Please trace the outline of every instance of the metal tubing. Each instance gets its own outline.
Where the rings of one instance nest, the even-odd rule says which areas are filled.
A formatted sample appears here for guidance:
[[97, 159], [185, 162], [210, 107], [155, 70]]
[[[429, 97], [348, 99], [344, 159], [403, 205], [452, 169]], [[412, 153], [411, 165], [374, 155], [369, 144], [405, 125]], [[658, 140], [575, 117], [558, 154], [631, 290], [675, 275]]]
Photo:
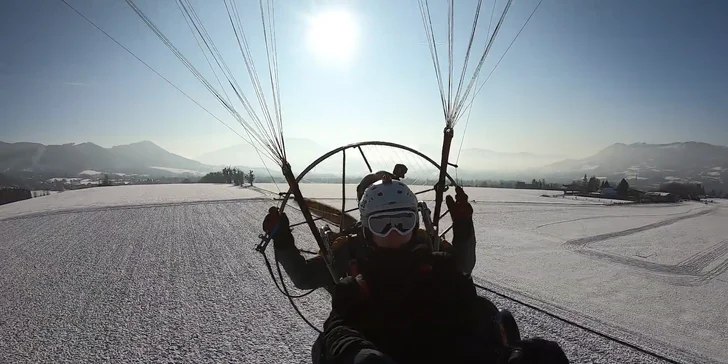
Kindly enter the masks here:
[[439, 219], [445, 188], [445, 178], [447, 174], [447, 168], [451, 144], [454, 134], [454, 130], [450, 127], [446, 127], [444, 130], [442, 153], [441, 158], [439, 179], [436, 185], [435, 192], [436, 192], [434, 216], [433, 224], [436, 231], [439, 231]]
[[342, 161], [342, 198], [341, 213], [341, 217], [339, 227], [339, 232], [341, 232], [345, 229], [344, 224], [345, 220], [346, 198], [346, 150], [343, 150], [342, 153], [343, 156]]
[[[301, 192], [298, 182], [294, 177], [289, 163], [286, 161], [283, 166], [282, 171], [288, 183], [290, 188], [289, 192], [294, 194], [294, 199], [297, 203], [317, 243], [322, 252], [326, 255], [328, 251], [328, 247], [324, 243], [319, 230], [316, 226], [307, 204], [306, 203]], [[332, 276], [333, 282], [337, 282], [338, 278], [334, 273], [328, 261], [327, 265]], [[285, 203], [288, 199], [284, 200]]]
[[370, 173], [374, 172], [373, 171], [370, 164], [369, 164], [368, 160], [365, 155], [361, 147], [361, 145], [360, 145], [357, 147], [361, 154], [364, 161], [365, 162]]

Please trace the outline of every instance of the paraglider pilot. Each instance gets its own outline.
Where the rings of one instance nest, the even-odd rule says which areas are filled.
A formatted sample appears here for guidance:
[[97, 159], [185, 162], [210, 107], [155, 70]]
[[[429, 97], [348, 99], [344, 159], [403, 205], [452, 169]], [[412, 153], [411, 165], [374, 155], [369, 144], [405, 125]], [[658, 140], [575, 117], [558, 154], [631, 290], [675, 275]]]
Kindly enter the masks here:
[[419, 223], [416, 196], [404, 183], [385, 177], [365, 189], [359, 204], [364, 238], [372, 248], [359, 264], [360, 274], [342, 279], [333, 289], [331, 312], [324, 325], [324, 331], [313, 346], [312, 357], [314, 363], [328, 364], [487, 363], [530, 364], [551, 363], [556, 364], [569, 363], [558, 344], [538, 338], [510, 343], [504, 342], [497, 324], [499, 311], [487, 298], [478, 296], [471, 278], [460, 270], [452, 254], [445, 252], [433, 252], [422, 243], [416, 233]]
[[[290, 228], [290, 223], [285, 213], [279, 214], [277, 207], [271, 207], [263, 223], [263, 230], [270, 235], [277, 226], [272, 238], [277, 259], [281, 264], [295, 286], [300, 289], [326, 288], [330, 293], [335, 283], [321, 254], [307, 260], [296, 247]], [[476, 243], [472, 217], [473, 210], [464, 191], [457, 186], [455, 200], [450, 196], [446, 196], [446, 203], [451, 215], [453, 224], [453, 240], [451, 244], [442, 238], [439, 250], [452, 253], [456, 260], [458, 269], [469, 276], [475, 265], [475, 247]], [[371, 248], [362, 234], [340, 236], [332, 244], [336, 272], [340, 278], [349, 275], [356, 275], [357, 262], [367, 254]], [[360, 202], [366, 188], [383, 178], [387, 178], [397, 181], [407, 173], [407, 166], [397, 163], [392, 173], [381, 171], [365, 176], [357, 187], [357, 201]], [[419, 224], [413, 233], [417, 238], [416, 240], [429, 248], [429, 237], [425, 229], [420, 229]]]

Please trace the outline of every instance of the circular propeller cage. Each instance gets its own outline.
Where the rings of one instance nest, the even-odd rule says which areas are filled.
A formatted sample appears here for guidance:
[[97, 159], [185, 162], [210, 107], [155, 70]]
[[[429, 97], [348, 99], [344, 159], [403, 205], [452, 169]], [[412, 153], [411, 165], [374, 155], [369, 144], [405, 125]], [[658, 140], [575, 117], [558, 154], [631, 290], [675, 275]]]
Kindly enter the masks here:
[[[351, 201], [355, 199], [356, 195], [351, 189], [351, 185], [357, 183], [363, 176], [362, 172], [352, 177], [347, 176], [347, 161], [351, 164], [354, 157], [367, 168], [367, 173], [373, 173], [382, 170], [393, 173], [396, 165], [405, 165], [408, 173], [411, 165], [430, 167], [433, 173], [425, 179], [421, 175], [411, 178], [405, 175], [402, 181], [408, 185], [418, 197], [420, 214], [431, 214], [435, 209], [436, 202], [434, 198], [429, 200], [419, 198], [428, 194], [435, 194], [438, 183], [437, 176], [440, 172], [440, 165], [421, 151], [397, 143], [380, 141], [365, 141], [336, 148], [323, 155], [311, 163], [297, 175], [296, 182], [306, 186], [301, 182], [307, 182], [307, 176], [323, 163], [340, 158], [340, 180], [337, 185], [341, 187], [341, 198], [321, 198], [321, 200], [329, 200], [341, 205], [334, 208], [331, 203], [318, 204], [316, 197], [309, 198], [305, 191], [301, 192], [307, 202], [316, 204], [313, 208], [309, 203], [310, 216], [304, 215], [303, 221], [291, 221], [291, 228], [307, 224], [313, 224], [316, 229], [321, 229], [320, 225], [333, 223], [332, 216], [337, 223], [338, 229], [334, 236], [352, 232], [351, 225], [344, 222], [351, 219], [342, 217], [355, 215], [358, 220], [358, 209], [356, 205], [352, 205]], [[424, 224], [423, 228], [444, 238], [451, 229], [451, 223], [443, 230], [439, 225], [442, 220], [449, 213], [446, 209], [440, 216], [421, 216], [421, 220]], [[380, 154], [391, 155], [388, 151], [382, 153], [380, 149], [400, 151], [395, 157], [390, 157], [384, 164], [380, 161], [379, 165], [374, 167], [369, 151], [374, 150], [379, 150]], [[282, 213], [293, 199], [293, 190], [289, 190], [280, 194], [283, 198], [278, 210]], [[458, 186], [457, 181], [445, 172], [445, 184], [442, 190], [443, 194], [451, 187]], [[381, 166], [386, 166], [389, 162], [389, 168], [375, 168]], [[347, 192], [347, 183], [350, 187]], [[347, 207], [347, 199], [350, 203]]]

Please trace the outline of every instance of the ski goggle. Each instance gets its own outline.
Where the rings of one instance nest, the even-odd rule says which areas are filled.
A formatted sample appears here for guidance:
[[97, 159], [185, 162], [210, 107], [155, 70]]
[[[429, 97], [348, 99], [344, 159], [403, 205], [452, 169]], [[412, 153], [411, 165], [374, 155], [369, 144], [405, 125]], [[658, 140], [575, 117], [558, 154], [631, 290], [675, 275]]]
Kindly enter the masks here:
[[398, 211], [391, 211], [376, 213], [368, 217], [367, 222], [369, 230], [375, 235], [381, 237], [385, 237], [393, 230], [397, 231], [400, 235], [405, 235], [412, 231], [416, 227], [418, 220], [417, 212], [404, 210], [400, 210]]

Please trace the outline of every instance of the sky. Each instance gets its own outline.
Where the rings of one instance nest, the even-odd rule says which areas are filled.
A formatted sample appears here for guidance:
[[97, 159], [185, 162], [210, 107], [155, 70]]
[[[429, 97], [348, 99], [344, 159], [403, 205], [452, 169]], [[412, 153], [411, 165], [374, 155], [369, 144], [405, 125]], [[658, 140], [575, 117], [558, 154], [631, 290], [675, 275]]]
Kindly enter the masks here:
[[[700, 141], [728, 146], [728, 21], [728, 1], [579, 0], [543, 1], [518, 37], [519, 32], [539, 0], [515, 0], [481, 68], [470, 112], [465, 111], [455, 126], [455, 148], [483, 148], [501, 152], [518, 152], [584, 158], [614, 143]], [[243, 142], [238, 136], [58, 0], [0, 0], [0, 142], [28, 141], [49, 144], [92, 142], [107, 147], [149, 139], [172, 152], [192, 158]], [[418, 1], [360, 0], [324, 1], [285, 0], [275, 2], [275, 22], [283, 132], [285, 138], [307, 138], [330, 148], [362, 140], [386, 140], [414, 146], [441, 144], [445, 118]], [[242, 126], [151, 31], [124, 1], [96, 0], [66, 1], [234, 130], [245, 136]], [[179, 8], [173, 0], [134, 0], [138, 6], [216, 88], [220, 88]], [[222, 1], [190, 0], [251, 104], [257, 105], [257, 99]], [[240, 16], [269, 107], [273, 110], [260, 14], [256, 1], [237, 1]], [[455, 2], [454, 49], [454, 82], [459, 80], [477, 1], [469, 0]], [[484, 1], [465, 81], [470, 80], [487, 40], [507, 1]], [[442, 70], [447, 88], [447, 1], [431, 0], [430, 7]], [[237, 111], [251, 121], [229, 87], [225, 88]]]

